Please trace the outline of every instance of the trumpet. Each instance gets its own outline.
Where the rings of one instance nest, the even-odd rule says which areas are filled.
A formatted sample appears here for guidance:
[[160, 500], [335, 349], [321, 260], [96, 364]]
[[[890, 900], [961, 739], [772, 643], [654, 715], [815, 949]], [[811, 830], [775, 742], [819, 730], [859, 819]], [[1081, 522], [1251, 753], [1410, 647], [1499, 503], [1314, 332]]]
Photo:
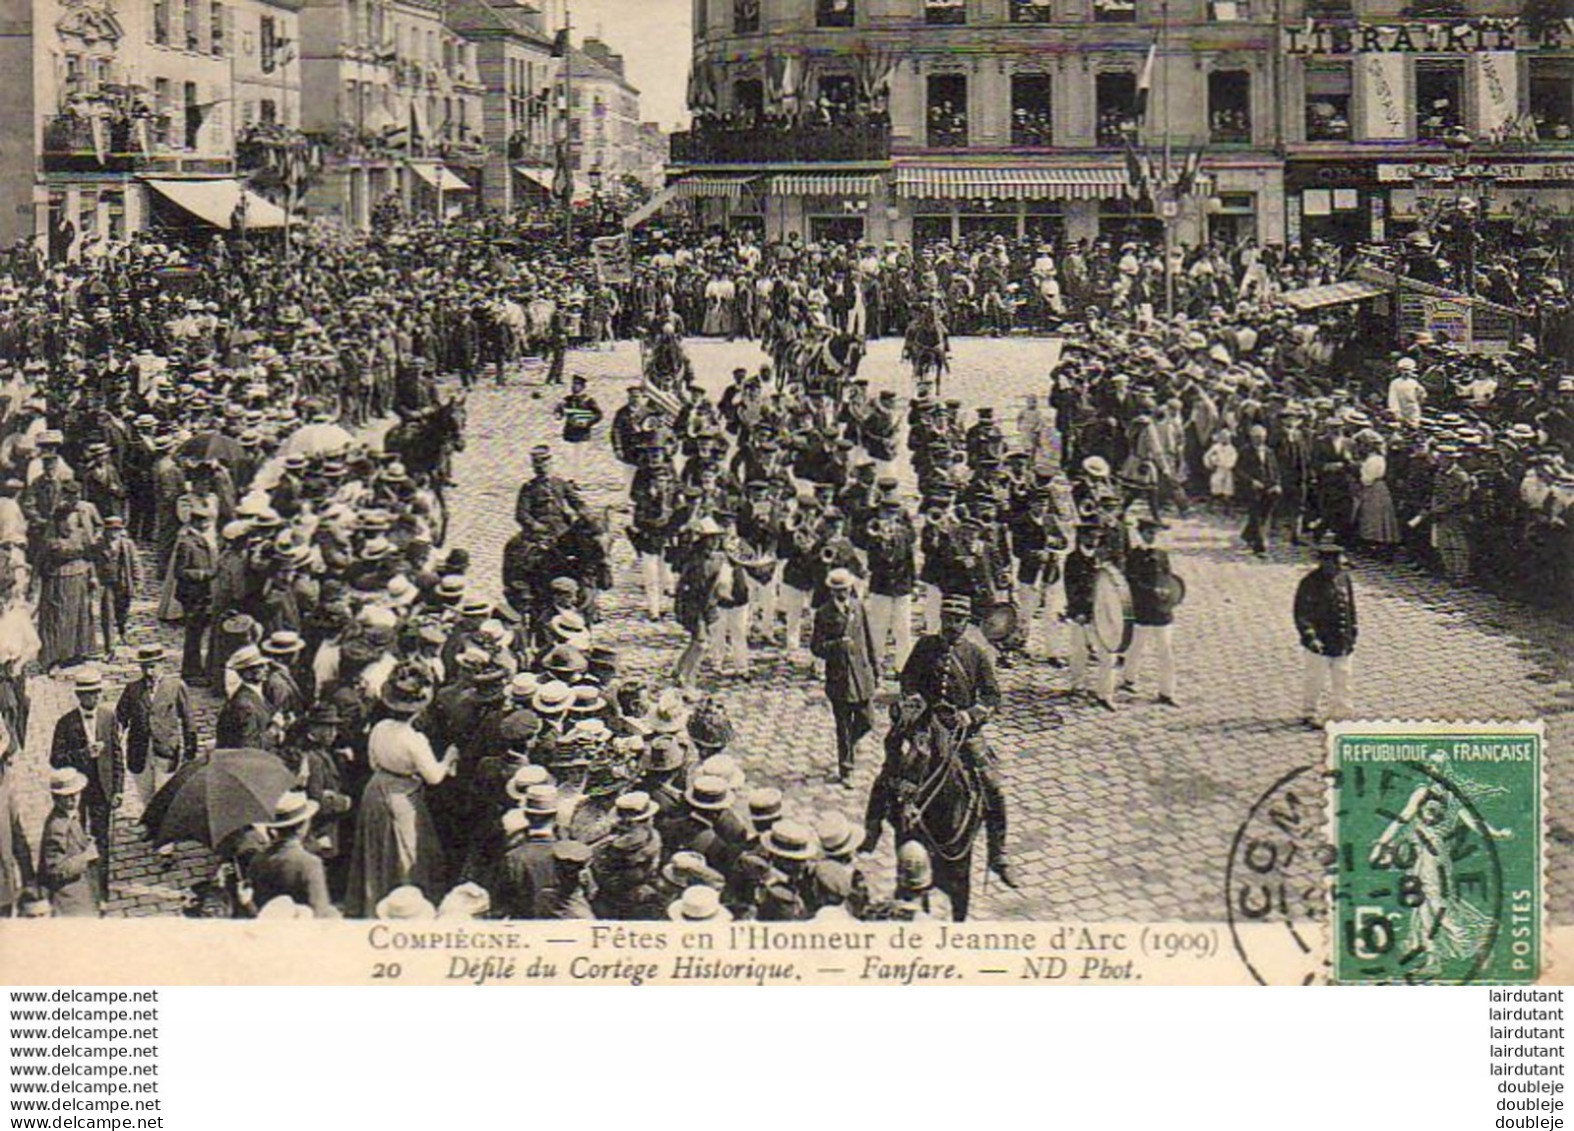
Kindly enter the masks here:
[[821, 548], [819, 555], [819, 560], [822, 564], [829, 565], [834, 564], [837, 558], [837, 553], [834, 547], [826, 546]]

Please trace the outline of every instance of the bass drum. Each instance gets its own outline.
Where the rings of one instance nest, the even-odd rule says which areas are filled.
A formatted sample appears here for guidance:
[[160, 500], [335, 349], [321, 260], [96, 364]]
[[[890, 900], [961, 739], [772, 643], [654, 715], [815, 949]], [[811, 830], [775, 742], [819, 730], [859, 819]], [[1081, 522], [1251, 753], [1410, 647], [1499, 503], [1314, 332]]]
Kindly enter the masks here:
[[1092, 629], [1097, 643], [1105, 652], [1124, 653], [1132, 641], [1134, 617], [1130, 590], [1122, 573], [1110, 564], [1099, 566], [1094, 582]]

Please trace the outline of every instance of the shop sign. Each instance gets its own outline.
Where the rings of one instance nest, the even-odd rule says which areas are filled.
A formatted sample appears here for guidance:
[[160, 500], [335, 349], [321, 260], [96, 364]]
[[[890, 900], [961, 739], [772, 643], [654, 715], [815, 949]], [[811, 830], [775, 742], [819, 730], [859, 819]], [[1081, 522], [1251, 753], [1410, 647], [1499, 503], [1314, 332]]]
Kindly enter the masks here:
[[1552, 22], [1535, 30], [1515, 19], [1484, 17], [1470, 20], [1356, 24], [1348, 22], [1309, 20], [1302, 24], [1285, 26], [1281, 33], [1284, 53], [1303, 56], [1343, 56], [1364, 53], [1471, 55], [1484, 52], [1509, 52], [1540, 49], [1556, 50], [1574, 46], [1574, 19]]
[[[1465, 170], [1466, 177], [1477, 181], [1489, 177], [1500, 183], [1555, 182], [1574, 184], [1574, 161], [1524, 162], [1493, 162], [1471, 163]], [[1446, 183], [1447, 179], [1458, 177], [1458, 173], [1446, 164], [1423, 163], [1380, 163], [1377, 167], [1377, 181], [1388, 184], [1410, 184], [1416, 179], [1418, 171], [1423, 178]]]

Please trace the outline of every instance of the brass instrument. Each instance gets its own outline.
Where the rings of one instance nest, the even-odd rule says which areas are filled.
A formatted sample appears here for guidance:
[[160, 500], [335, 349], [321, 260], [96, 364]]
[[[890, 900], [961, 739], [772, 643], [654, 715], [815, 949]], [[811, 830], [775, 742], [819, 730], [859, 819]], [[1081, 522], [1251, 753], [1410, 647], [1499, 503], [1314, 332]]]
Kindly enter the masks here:
[[728, 539], [724, 549], [729, 561], [735, 568], [740, 569], [760, 584], [768, 584], [774, 576], [777, 560], [773, 554], [757, 549], [741, 538]]

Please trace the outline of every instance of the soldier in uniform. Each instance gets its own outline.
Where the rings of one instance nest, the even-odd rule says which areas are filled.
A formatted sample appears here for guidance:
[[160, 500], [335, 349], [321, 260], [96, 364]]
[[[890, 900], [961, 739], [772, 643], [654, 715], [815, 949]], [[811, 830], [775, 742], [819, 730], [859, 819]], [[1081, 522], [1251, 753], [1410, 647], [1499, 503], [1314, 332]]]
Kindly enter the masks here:
[[[1066, 558], [1064, 569], [1066, 608], [1065, 617], [1071, 628], [1070, 674], [1072, 694], [1091, 692], [1099, 705], [1114, 712], [1115, 656], [1100, 647], [1093, 636], [1094, 585], [1100, 566], [1106, 561], [1103, 546], [1104, 526], [1095, 520], [1078, 524], [1076, 545]], [[1097, 670], [1091, 690], [1089, 686], [1089, 660], [1096, 660]]]
[[912, 603], [917, 581], [917, 531], [911, 517], [903, 508], [897, 494], [898, 484], [894, 478], [885, 477], [878, 480], [879, 500], [875, 516], [854, 530], [854, 542], [866, 553], [869, 575], [866, 607], [874, 652], [872, 658], [878, 672], [882, 666], [888, 637], [895, 636], [895, 670], [900, 671], [912, 649]]
[[1126, 658], [1124, 689], [1134, 691], [1143, 662], [1150, 648], [1157, 652], [1159, 694], [1157, 702], [1175, 708], [1176, 668], [1172, 641], [1175, 584], [1167, 551], [1156, 544], [1159, 533], [1169, 527], [1151, 512], [1137, 518], [1139, 543], [1128, 552], [1125, 572], [1131, 596], [1134, 625], [1132, 642]]
[[964, 734], [958, 750], [982, 792], [989, 868], [1009, 887], [1016, 888], [1006, 850], [1007, 818], [1005, 803], [983, 728], [1000, 703], [1001, 693], [989, 651], [965, 634], [972, 614], [972, 600], [962, 595], [948, 595], [942, 603], [941, 631], [921, 638], [899, 677], [904, 700], [916, 696], [923, 706], [902, 725], [894, 725], [887, 736], [885, 762], [872, 788], [865, 820], [864, 852], [874, 851], [882, 832], [882, 822], [894, 816], [897, 771], [901, 761], [903, 742], [937, 714]]

